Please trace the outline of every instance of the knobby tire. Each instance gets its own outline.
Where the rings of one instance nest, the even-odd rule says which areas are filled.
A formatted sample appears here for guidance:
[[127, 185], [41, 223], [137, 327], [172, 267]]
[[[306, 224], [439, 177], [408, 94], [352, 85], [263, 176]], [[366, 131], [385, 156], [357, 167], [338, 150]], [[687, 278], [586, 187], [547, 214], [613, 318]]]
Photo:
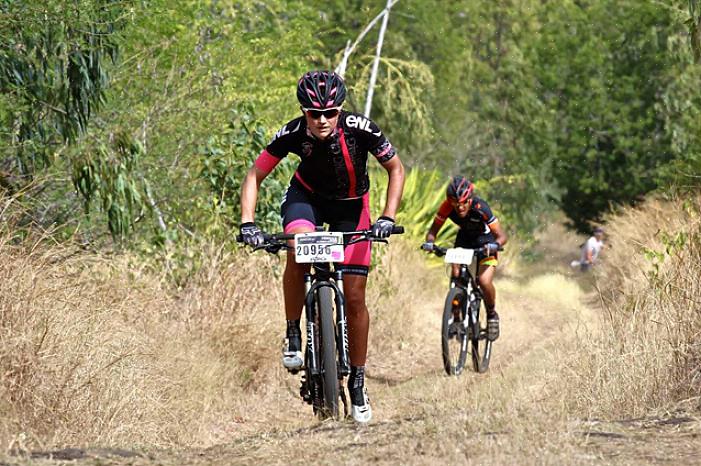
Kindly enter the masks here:
[[[462, 325], [454, 325], [454, 312], [453, 299], [458, 298], [460, 302], [459, 311], [460, 318], [464, 320], [466, 316], [465, 308], [466, 304], [465, 290], [456, 287], [450, 289], [446, 297], [443, 314], [441, 338], [442, 342], [442, 352], [444, 368], [448, 375], [459, 375], [462, 371], [465, 364], [467, 353], [467, 333]], [[453, 331], [451, 336], [451, 326]]]
[[492, 342], [486, 338], [486, 312], [480, 312], [480, 307], [483, 299], [477, 298], [472, 295], [471, 305], [476, 306], [477, 312], [477, 317], [479, 322], [479, 332], [476, 336], [470, 331], [470, 348], [474, 372], [483, 373], [488, 370], [491, 356], [491, 350]]
[[334, 419], [339, 419], [339, 384], [337, 366], [336, 334], [335, 323], [333, 308], [333, 296], [332, 289], [327, 286], [322, 286], [317, 290], [319, 307], [319, 317], [321, 332], [321, 344], [319, 347], [321, 353], [324, 406], [325, 415]]

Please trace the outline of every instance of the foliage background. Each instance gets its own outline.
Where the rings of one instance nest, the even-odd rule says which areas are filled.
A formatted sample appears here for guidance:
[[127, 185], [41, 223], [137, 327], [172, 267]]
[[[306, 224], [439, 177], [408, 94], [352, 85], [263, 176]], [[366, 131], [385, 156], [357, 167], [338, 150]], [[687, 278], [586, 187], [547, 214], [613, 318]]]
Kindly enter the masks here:
[[[334, 68], [344, 48], [385, 5], [385, 1], [187, 0], [175, 3], [164, 0], [82, 0], [72, 3], [50, 0], [43, 3], [6, 1], [0, 3], [0, 149], [0, 187], [21, 207], [20, 226], [58, 227], [58, 233], [91, 249], [130, 248], [169, 264], [178, 280], [185, 279], [203, 260], [196, 245], [207, 238], [231, 244], [238, 220], [238, 192], [244, 172], [275, 131], [298, 112], [293, 90], [298, 76], [310, 68]], [[699, 186], [701, 120], [699, 115], [698, 4], [679, 0], [654, 1], [572, 0], [555, 1], [400, 0], [391, 12], [371, 115], [395, 143], [411, 173], [401, 217], [420, 237], [441, 197], [442, 183], [453, 173], [464, 173], [478, 181], [481, 193], [494, 205], [510, 231], [528, 240], [553, 212], [562, 209], [572, 227], [585, 232], [615, 206], [635, 203], [652, 189], [690, 190]], [[362, 110], [375, 43], [373, 31], [351, 57], [346, 76], [350, 91], [347, 107]], [[264, 228], [275, 229], [279, 200], [296, 162], [289, 159], [265, 181], [257, 215]], [[379, 203], [383, 191], [378, 185], [374, 197]]]

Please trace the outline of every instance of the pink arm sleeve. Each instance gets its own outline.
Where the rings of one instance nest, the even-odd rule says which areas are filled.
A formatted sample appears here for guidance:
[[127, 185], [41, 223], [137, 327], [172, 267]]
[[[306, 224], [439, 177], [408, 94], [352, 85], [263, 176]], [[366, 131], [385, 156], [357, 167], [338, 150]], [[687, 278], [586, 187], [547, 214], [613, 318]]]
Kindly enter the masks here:
[[267, 150], [263, 150], [254, 163], [255, 167], [259, 169], [267, 174], [271, 172], [281, 160], [281, 159], [270, 154]]

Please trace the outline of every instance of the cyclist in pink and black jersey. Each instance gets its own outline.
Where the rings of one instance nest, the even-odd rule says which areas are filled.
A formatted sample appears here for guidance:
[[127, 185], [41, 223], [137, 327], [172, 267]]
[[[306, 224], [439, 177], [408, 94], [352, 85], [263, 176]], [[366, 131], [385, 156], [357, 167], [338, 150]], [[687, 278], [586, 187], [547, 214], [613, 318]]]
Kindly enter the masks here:
[[[441, 205], [429, 230], [422, 248], [431, 251], [437, 234], [448, 218], [459, 227], [454, 247], [458, 247], [481, 250], [477, 254], [478, 266], [478, 282], [482, 291], [487, 312], [487, 328], [488, 336], [492, 341], [499, 337], [499, 317], [495, 308], [496, 291], [493, 283], [493, 279], [498, 260], [498, 249], [507, 242], [507, 236], [486, 201], [474, 195], [474, 185], [466, 178], [462, 176], [454, 176], [449, 183], [446, 192], [447, 198]], [[453, 264], [452, 276], [456, 278], [459, 274], [459, 266]]]
[[[390, 236], [401, 197], [404, 181], [404, 169], [395, 149], [375, 123], [360, 114], [345, 111], [341, 108], [347, 92], [342, 77], [333, 72], [313, 71], [304, 74], [298, 82], [297, 95], [303, 115], [287, 123], [279, 130], [248, 172], [242, 186], [241, 199], [241, 234], [245, 243], [255, 246], [263, 243], [262, 233], [255, 224], [254, 217], [257, 195], [261, 182], [289, 152], [301, 158], [281, 205], [282, 224], [286, 233], [301, 233], [314, 231], [315, 227], [328, 223], [332, 231], [352, 231], [371, 228], [376, 237]], [[369, 324], [369, 316], [365, 300], [365, 293], [370, 260], [370, 242], [361, 242], [345, 247], [345, 261], [339, 267], [344, 270], [344, 294], [346, 299], [351, 367], [348, 383], [351, 400], [351, 413], [356, 422], [368, 422], [372, 414], [364, 384]], [[283, 365], [292, 371], [303, 365], [300, 322], [304, 298], [303, 276], [309, 269], [309, 264], [297, 264], [293, 254], [288, 254], [283, 280], [287, 329], [286, 347], [283, 351]], [[381, 216], [372, 224], [369, 209], [369, 182], [367, 166], [368, 152], [375, 157], [389, 175], [385, 207]]]
[[303, 116], [295, 119], [283, 126], [256, 162], [256, 166], [266, 171], [271, 170], [279, 161], [290, 153], [298, 155], [301, 160], [291, 181], [291, 185], [325, 199], [350, 199], [362, 197], [369, 191], [369, 180], [367, 168], [368, 153], [372, 153], [382, 165], [395, 158], [396, 152], [394, 148], [375, 123], [359, 114], [345, 111], [341, 109], [335, 109], [330, 111], [337, 123], [328, 136], [321, 140], [314, 136], [307, 124], [307, 117]]

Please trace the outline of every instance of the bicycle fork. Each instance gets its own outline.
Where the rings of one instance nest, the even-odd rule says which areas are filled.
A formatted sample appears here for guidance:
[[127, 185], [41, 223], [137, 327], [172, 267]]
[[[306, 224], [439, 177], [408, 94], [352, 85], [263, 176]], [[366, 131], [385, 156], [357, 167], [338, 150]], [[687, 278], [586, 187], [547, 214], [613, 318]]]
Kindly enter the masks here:
[[463, 306], [465, 306], [466, 316], [464, 323], [463, 323], [467, 331], [469, 339], [470, 338], [478, 339], [480, 335], [479, 310], [479, 297], [475, 291], [471, 283], [467, 282], [467, 286], [463, 287], [465, 293], [464, 298]]
[[343, 293], [343, 280], [341, 271], [336, 271], [334, 287], [335, 294], [337, 334], [337, 347], [339, 355], [339, 376], [344, 377], [350, 374], [349, 347], [347, 320], [345, 310], [345, 297]]
[[317, 343], [315, 337], [318, 331], [316, 321], [317, 306], [315, 298], [317, 289], [324, 286], [330, 287], [334, 290], [336, 313], [336, 339], [338, 355], [338, 368], [339, 376], [344, 377], [350, 373], [349, 352], [347, 321], [345, 311], [345, 300], [341, 290], [343, 286], [342, 273], [336, 272], [335, 283], [331, 281], [319, 281], [312, 283], [312, 274], [305, 274], [305, 305], [307, 329], [307, 345], [309, 370], [312, 375], [319, 375], [321, 371], [318, 355]]

